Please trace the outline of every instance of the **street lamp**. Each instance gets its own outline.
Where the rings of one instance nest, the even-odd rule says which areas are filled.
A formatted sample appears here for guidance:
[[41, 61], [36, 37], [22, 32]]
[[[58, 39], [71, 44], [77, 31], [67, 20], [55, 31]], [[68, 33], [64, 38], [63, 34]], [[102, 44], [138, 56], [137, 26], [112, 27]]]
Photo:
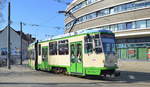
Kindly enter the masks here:
[[69, 11], [58, 11], [58, 13], [64, 13], [65, 15], [69, 15], [69, 17], [70, 17], [74, 20], [72, 25], [70, 29], [69, 30], [69, 34], [78, 20], [78, 18], [77, 18]]

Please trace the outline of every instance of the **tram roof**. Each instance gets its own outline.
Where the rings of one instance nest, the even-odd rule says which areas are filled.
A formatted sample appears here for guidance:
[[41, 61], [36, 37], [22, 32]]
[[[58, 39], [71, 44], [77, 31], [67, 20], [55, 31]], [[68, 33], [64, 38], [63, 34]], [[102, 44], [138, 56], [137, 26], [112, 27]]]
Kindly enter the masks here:
[[82, 34], [93, 33], [99, 32], [108, 33], [112, 33], [112, 31], [104, 29], [86, 29], [82, 30], [79, 30], [75, 32], [68, 33], [60, 35], [58, 35], [48, 39], [48, 40], [42, 41], [40, 42], [44, 42], [50, 40], [55, 40], [56, 39], [68, 37]]
[[101, 32], [112, 33], [112, 31], [103, 29], [88, 29], [84, 30], [79, 30], [75, 32], [68, 33], [56, 36], [55, 36], [50, 39], [56, 39], [65, 37], [77, 35], [86, 33], [90, 33]]

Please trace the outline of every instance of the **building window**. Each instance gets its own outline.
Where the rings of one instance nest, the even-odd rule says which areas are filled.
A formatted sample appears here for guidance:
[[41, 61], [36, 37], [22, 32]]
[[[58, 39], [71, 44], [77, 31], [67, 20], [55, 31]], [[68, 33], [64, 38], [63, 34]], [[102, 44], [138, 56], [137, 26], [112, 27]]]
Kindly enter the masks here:
[[115, 7], [110, 8], [110, 14], [113, 14], [118, 12], [118, 7], [117, 6]]
[[146, 20], [141, 20], [143, 21], [137, 21], [136, 24], [136, 28], [146, 28]]
[[73, 7], [70, 11], [70, 12], [74, 12], [80, 9], [81, 8], [85, 7], [85, 6], [93, 3], [97, 1], [98, 0], [86, 0], [82, 2]]
[[49, 55], [57, 55], [57, 42], [50, 42], [49, 45]]
[[150, 28], [150, 20], [147, 20], [147, 27]]
[[41, 55], [41, 44], [39, 44], [38, 49], [38, 54]]
[[92, 53], [93, 51], [93, 42], [92, 35], [91, 37], [88, 33], [87, 36], [84, 37], [85, 45], [84, 44], [85, 48], [84, 46], [85, 50], [85, 53]]
[[135, 5], [134, 3], [129, 3], [127, 4], [126, 5], [126, 10], [130, 10], [134, 9]]
[[102, 29], [110, 30], [109, 26], [104, 26], [102, 27], [99, 28]]
[[134, 27], [134, 26], [133, 22], [127, 22], [126, 25], [126, 29], [133, 29]]
[[147, 0], [145, 4], [146, 6], [150, 6], [150, 0]]
[[120, 23], [122, 24], [118, 24], [118, 30], [125, 30], [126, 28], [126, 24], [124, 23]]
[[97, 0], [87, 0], [87, 4], [91, 4], [95, 2]]
[[86, 20], [92, 19], [92, 15], [90, 14], [88, 15], [86, 15]]
[[124, 3], [123, 5], [119, 5], [118, 8], [118, 12], [125, 11], [126, 11], [126, 5]]
[[102, 16], [103, 16], [102, 13], [102, 11], [97, 11], [96, 14], [97, 17]]
[[77, 7], [77, 10], [81, 8], [82, 8], [83, 4], [84, 3], [79, 3]]
[[109, 14], [109, 9], [106, 9], [98, 11], [96, 13], [97, 18], [99, 16], [104, 16]]
[[110, 13], [109, 10], [110, 9], [106, 9], [102, 10], [103, 14], [104, 15], [108, 15]]
[[145, 7], [145, 0], [143, 0], [135, 2], [135, 8], [140, 8]]
[[85, 7], [87, 4], [87, 2], [85, 1], [82, 2], [82, 7]]
[[83, 22], [86, 21], [86, 16], [81, 17], [83, 18]]
[[117, 25], [116, 24], [114, 25], [110, 25], [110, 30], [113, 31], [117, 31]]
[[113, 6], [111, 9], [110, 7], [110, 14], [114, 14], [115, 12], [115, 10]]
[[89, 20], [93, 18], [96, 18], [96, 12], [94, 13], [88, 14], [86, 17], [87, 20]]
[[81, 18], [78, 18], [77, 23], [79, 23], [83, 22], [83, 17], [79, 17]]
[[140, 21], [130, 22], [122, 23], [118, 24], [110, 25], [99, 27], [100, 29], [104, 29], [114, 31], [123, 30], [130, 29], [143, 28], [147, 28], [145, 27], [149, 28], [150, 26], [150, 20], [142, 20]]
[[58, 47], [59, 55], [68, 55], [69, 53], [68, 40], [62, 40], [58, 42]]

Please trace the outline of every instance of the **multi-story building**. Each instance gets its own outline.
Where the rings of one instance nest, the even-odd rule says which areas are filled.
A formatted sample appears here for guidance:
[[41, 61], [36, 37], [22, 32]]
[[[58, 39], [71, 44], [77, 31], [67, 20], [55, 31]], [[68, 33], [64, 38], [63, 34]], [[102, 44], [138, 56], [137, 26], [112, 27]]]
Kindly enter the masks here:
[[[20, 31], [16, 31], [12, 28], [10, 28], [10, 41], [11, 45], [10, 43], [11, 57], [11, 62], [14, 63], [19, 63], [20, 58], [21, 46], [21, 40], [20, 33], [21, 33]], [[6, 62], [7, 56], [8, 40], [8, 29], [6, 26], [4, 29], [0, 30], [0, 64], [2, 61]], [[24, 34], [22, 31], [22, 58], [25, 59], [26, 59], [28, 54], [27, 51], [28, 53], [27, 49], [30, 43], [34, 42], [35, 40], [35, 38], [32, 38], [31, 35], [27, 34]]]
[[[149, 60], [150, 58], [150, 0], [75, 0], [67, 7], [66, 11], [72, 14], [71, 16], [73, 16], [77, 19], [75, 23], [75, 19], [69, 16], [71, 15], [66, 15], [65, 22], [65, 32], [72, 32], [83, 29], [91, 29], [93, 28], [106, 29], [110, 30], [114, 32], [117, 40], [116, 39], [117, 53], [119, 58], [124, 59], [132, 59], [145, 60]], [[71, 26], [74, 25], [73, 27]]]

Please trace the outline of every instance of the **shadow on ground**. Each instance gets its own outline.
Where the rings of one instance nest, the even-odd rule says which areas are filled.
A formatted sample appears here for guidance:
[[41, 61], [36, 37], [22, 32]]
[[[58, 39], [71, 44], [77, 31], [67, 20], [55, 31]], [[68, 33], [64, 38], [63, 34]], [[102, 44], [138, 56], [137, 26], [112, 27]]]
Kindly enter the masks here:
[[117, 81], [128, 83], [132, 83], [143, 82], [150, 83], [150, 73], [143, 72], [139, 72], [125, 71], [120, 71], [121, 75], [118, 77], [111, 78], [109, 77], [104, 78], [102, 77], [94, 76], [90, 76], [84, 77], [85, 79], [94, 80], [101, 80], [106, 81], [119, 82]]
[[[83, 79], [87, 80], [85, 79], [91, 80], [95, 80], [97, 81], [93, 82], [86, 83], [86, 84], [90, 84], [105, 83], [109, 83], [107, 84], [112, 83], [118, 82], [125, 83], [138, 83], [142, 82], [146, 83], [150, 83], [150, 72], [146, 72], [142, 71], [144, 72], [140, 71], [142, 72], [138, 71], [140, 72], [126, 71], [119, 71], [121, 72], [121, 76], [113, 78], [103, 78], [98, 76], [94, 76], [80, 77], [79, 78]], [[26, 72], [16, 72], [14, 73], [10, 72], [8, 73], [0, 72], [1, 75], [7, 76], [13, 74], [20, 75], [18, 74], [23, 75], [34, 75], [38, 76], [43, 75], [47, 76], [48, 73], [48, 76], [57, 76], [57, 74], [51, 74], [51, 72], [42, 72], [42, 75], [41, 73], [37, 73], [35, 72], [37, 71], [32, 72], [28, 72], [30, 71]], [[61, 84], [65, 84], [67, 83], [56, 83], [58, 82], [54, 83], [34, 83], [30, 82], [32, 83], [28, 82], [30, 83], [17, 82], [19, 83], [15, 82], [0, 82], [0, 86], [2, 84], [11, 84], [9, 85], [14, 84], [24, 84], [22, 85], [26, 84], [30, 84], [28, 85], [32, 84], [35, 85], [33, 84], [46, 85], [52, 85]], [[67, 84], [85, 84], [85, 83], [79, 83], [73, 82], [75, 83], [70, 83], [68, 82]], [[25, 64], [24, 63], [23, 67], [27, 67], [27, 68], [29, 67]], [[102, 80], [103, 81], [105, 82], [98, 82], [97, 80]], [[38, 71], [37, 72], [41, 72], [42, 71]], [[52, 75], [49, 75], [50, 74]]]

